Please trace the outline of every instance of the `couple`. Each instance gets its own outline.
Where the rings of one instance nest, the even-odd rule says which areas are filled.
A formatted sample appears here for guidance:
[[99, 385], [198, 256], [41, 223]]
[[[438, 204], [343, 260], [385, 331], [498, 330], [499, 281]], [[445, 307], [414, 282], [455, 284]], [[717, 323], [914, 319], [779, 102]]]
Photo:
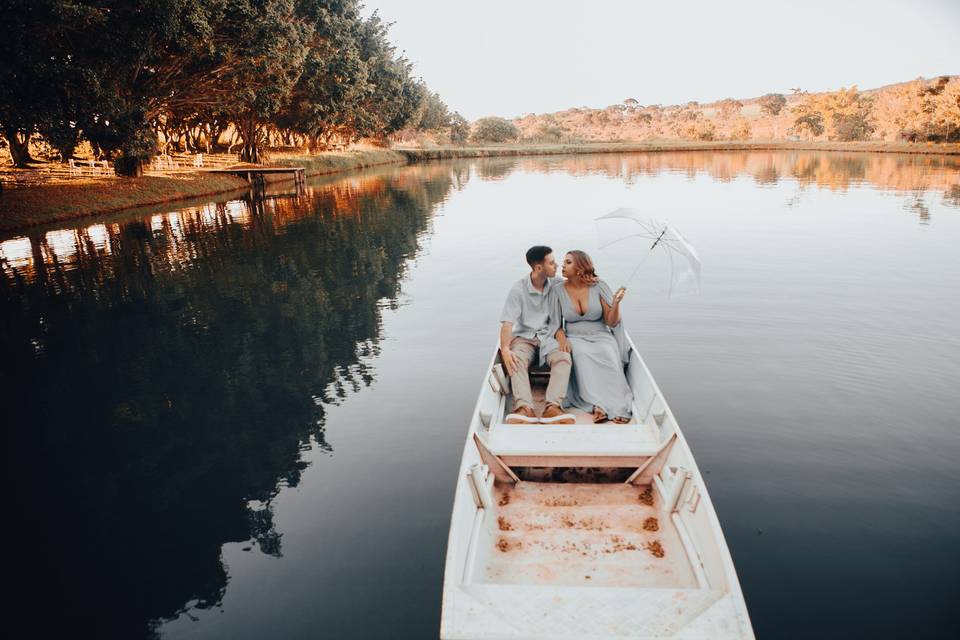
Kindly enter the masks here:
[[[620, 304], [625, 294], [623, 287], [614, 293], [597, 276], [589, 256], [581, 251], [570, 251], [565, 255], [562, 270], [563, 279], [555, 279], [557, 267], [551, 247], [535, 246], [526, 251], [526, 259], [532, 271], [510, 289], [501, 317], [500, 344], [501, 358], [511, 381], [515, 405], [505, 421], [509, 424], [573, 424], [577, 418], [564, 410], [572, 406], [592, 415], [595, 423], [611, 420], [621, 424], [629, 422], [632, 414], [633, 395], [625, 376], [624, 367], [629, 357], [629, 348], [620, 319]], [[530, 365], [541, 366], [545, 363], [550, 367], [550, 378], [545, 394], [546, 405], [540, 417], [536, 415], [528, 372]]]

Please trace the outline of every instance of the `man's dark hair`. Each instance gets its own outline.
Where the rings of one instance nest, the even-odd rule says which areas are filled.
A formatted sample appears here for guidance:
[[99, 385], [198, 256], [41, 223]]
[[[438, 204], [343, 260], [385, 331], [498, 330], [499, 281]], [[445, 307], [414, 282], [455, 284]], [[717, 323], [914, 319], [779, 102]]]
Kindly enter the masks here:
[[546, 256], [552, 252], [551, 247], [539, 245], [530, 248], [526, 253], [526, 261], [531, 267], [544, 262]]

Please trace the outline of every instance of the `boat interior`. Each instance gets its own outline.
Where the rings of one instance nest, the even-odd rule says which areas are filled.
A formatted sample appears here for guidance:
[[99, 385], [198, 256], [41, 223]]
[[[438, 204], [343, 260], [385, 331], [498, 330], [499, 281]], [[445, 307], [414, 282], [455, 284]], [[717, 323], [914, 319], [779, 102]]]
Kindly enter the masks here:
[[[698, 637], [752, 637], [733, 568], [721, 530], [689, 448], [647, 368], [635, 351], [625, 372], [634, 394], [633, 417], [629, 424], [594, 423], [591, 415], [575, 410], [576, 424], [507, 424], [503, 421], [512, 408], [509, 380], [496, 356], [479, 400], [465, 451], [451, 526], [445, 583], [444, 616], [444, 637], [474, 637], [471, 629], [501, 629], [505, 637], [640, 637], [671, 635], [681, 629]], [[549, 371], [531, 377], [539, 413]], [[601, 635], [596, 623], [600, 611], [604, 621]], [[593, 612], [584, 618], [583, 607]]]

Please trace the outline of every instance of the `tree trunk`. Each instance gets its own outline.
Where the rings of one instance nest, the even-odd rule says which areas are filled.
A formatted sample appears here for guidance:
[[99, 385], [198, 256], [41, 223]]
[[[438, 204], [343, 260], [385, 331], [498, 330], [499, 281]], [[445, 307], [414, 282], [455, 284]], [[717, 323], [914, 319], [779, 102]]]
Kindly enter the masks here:
[[237, 145], [240, 140], [240, 136], [239, 131], [235, 130], [231, 132], [230, 141], [227, 150], [228, 155], [233, 152], [233, 148]]
[[123, 156], [114, 159], [114, 170], [117, 175], [127, 177], [139, 177], [143, 175], [144, 171], [144, 163], [142, 159]]
[[259, 145], [260, 127], [253, 117], [248, 116], [241, 119], [237, 126], [242, 139], [242, 144], [239, 157], [241, 162], [247, 162], [257, 164], [261, 164], [261, 156]]
[[34, 161], [29, 152], [29, 134], [21, 131], [14, 127], [8, 125], [4, 127], [5, 136], [7, 140], [9, 150], [15, 167], [22, 168], [28, 168], [30, 162]]
[[219, 147], [223, 146], [221, 139], [223, 134], [227, 131], [227, 126], [218, 124], [214, 124], [211, 129], [210, 142], [211, 147], [210, 152], [214, 151]]

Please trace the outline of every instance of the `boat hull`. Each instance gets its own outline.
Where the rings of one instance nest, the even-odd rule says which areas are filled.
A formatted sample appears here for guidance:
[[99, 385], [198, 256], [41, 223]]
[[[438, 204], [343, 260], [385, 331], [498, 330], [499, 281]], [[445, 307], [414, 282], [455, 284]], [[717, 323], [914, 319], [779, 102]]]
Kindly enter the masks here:
[[440, 636], [445, 639], [514, 638], [753, 638], [753, 632], [735, 569], [707, 489], [687, 442], [656, 383], [634, 345], [626, 374], [634, 395], [634, 421], [628, 425], [601, 424], [548, 425], [506, 425], [503, 421], [512, 399], [495, 351], [470, 421], [458, 476], [446, 556]]

